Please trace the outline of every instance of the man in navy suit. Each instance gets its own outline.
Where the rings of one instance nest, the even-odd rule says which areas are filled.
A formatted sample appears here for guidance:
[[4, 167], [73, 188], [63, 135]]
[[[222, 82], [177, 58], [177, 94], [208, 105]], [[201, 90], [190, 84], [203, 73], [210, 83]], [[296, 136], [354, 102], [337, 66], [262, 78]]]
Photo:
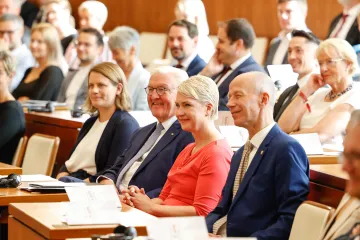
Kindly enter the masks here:
[[360, 40], [359, 21], [358, 16], [360, 13], [360, 4], [359, 0], [337, 0], [343, 7], [343, 13], [339, 14], [333, 19], [330, 25], [328, 33], [328, 38], [334, 37], [344, 39], [348, 41], [351, 45], [355, 45], [360, 44]]
[[[179, 154], [185, 146], [194, 141], [192, 135], [188, 132], [183, 131], [175, 116], [175, 101], [178, 87], [182, 81], [186, 80], [188, 76], [185, 71], [168, 66], [158, 68], [151, 77], [146, 91], [148, 95], [148, 102], [151, 113], [157, 118], [158, 122], [146, 126], [138, 130], [133, 134], [130, 145], [118, 159], [112, 168], [104, 172], [105, 173], [96, 180], [102, 184], [115, 184], [119, 191], [126, 189], [133, 185], [137, 186], [145, 189], [147, 195], [152, 198], [157, 197], [166, 181], [168, 172]], [[155, 130], [158, 124], [162, 125], [163, 129], [150, 149], [143, 154], [139, 159], [132, 159], [138, 153]], [[126, 169], [126, 171], [121, 170]]]
[[206, 63], [197, 53], [198, 34], [198, 30], [196, 25], [186, 20], [177, 20], [170, 24], [168, 32], [168, 47], [170, 51], [172, 56], [177, 62], [176, 67], [185, 70], [190, 77], [197, 74], [205, 67]]
[[263, 68], [255, 61], [251, 54], [251, 48], [253, 47], [256, 36], [252, 25], [245, 19], [233, 19], [220, 23], [219, 25], [217, 37], [218, 37], [218, 42], [216, 46], [216, 51], [212, 58], [200, 74], [206, 76], [213, 78], [218, 85], [220, 98], [219, 103], [219, 110], [228, 110], [226, 105], [228, 100], [227, 96], [229, 91], [229, 84], [235, 77], [241, 74], [252, 71], [257, 71], [264, 72]]
[[218, 205], [206, 218], [207, 226], [211, 236], [216, 235], [234, 237], [255, 237], [259, 240], [271, 239], [282, 240], [288, 239], [296, 210], [301, 203], [306, 199], [309, 191], [309, 163], [305, 152], [299, 143], [280, 129], [273, 119], [273, 109], [276, 97], [274, 84], [266, 74], [258, 72], [252, 72], [243, 74], [234, 79], [230, 86], [228, 106], [230, 110], [236, 126], [246, 128], [249, 133], [249, 139], [246, 144], [235, 153], [232, 159], [230, 170], [227, 180], [222, 192], [222, 198]]

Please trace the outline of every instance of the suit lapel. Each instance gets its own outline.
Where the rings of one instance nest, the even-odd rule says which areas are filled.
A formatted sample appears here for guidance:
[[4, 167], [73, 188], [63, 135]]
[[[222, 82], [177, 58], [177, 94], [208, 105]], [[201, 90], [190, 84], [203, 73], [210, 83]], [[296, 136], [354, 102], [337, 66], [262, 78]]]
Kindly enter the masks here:
[[270, 131], [260, 146], [257, 150], [256, 153], [247, 170], [236, 194], [232, 205], [233, 206], [235, 202], [239, 199], [241, 195], [247, 187], [251, 179], [262, 161], [263, 157], [265, 156], [269, 145], [274, 137], [278, 134], [280, 129], [276, 124]]
[[290, 90], [289, 92], [283, 101], [288, 97], [287, 101], [283, 103], [278, 112], [277, 116], [275, 117], [275, 121], [278, 121], [280, 117], [284, 111], [292, 101], [293, 96], [294, 96], [298, 89], [299, 88], [297, 84], [295, 84]]
[[173, 141], [180, 132], [181, 128], [179, 122], [177, 121], [175, 121], [172, 125], [161, 138], [143, 161], [135, 173], [133, 177], [139, 172], [160, 152], [169, 144]]

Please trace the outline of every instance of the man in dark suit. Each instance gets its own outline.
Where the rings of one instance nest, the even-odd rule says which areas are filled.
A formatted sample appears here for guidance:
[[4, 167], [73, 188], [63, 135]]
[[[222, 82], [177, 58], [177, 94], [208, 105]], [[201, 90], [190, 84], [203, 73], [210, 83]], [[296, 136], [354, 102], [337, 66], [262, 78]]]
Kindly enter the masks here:
[[206, 76], [213, 78], [219, 88], [219, 95], [220, 99], [219, 104], [219, 110], [228, 110], [226, 105], [228, 99], [229, 85], [235, 77], [241, 74], [252, 71], [264, 71], [262, 67], [255, 61], [251, 54], [251, 49], [254, 44], [256, 36], [252, 25], [245, 19], [233, 19], [220, 23], [219, 25], [217, 37], [218, 37], [218, 42], [216, 46], [216, 51], [212, 58], [200, 74]]
[[339, 3], [343, 5], [343, 12], [335, 17], [332, 21], [329, 28], [328, 34], [328, 38], [335, 38], [333, 37], [344, 39], [348, 41], [351, 45], [355, 45], [360, 44], [360, 39], [359, 22], [357, 17], [360, 13], [360, 0], [339, 0]]
[[[157, 118], [158, 122], [151, 124], [140, 129], [133, 134], [130, 145], [121, 156], [119, 156], [114, 166], [96, 180], [102, 184], [115, 184], [119, 191], [126, 189], [130, 186], [134, 185], [145, 189], [147, 195], [152, 198], [157, 197], [166, 181], [168, 172], [172, 166], [179, 153], [182, 151], [185, 146], [194, 141], [192, 135], [188, 132], [183, 131], [175, 116], [175, 102], [177, 91], [177, 87], [180, 83], [188, 78], [188, 76], [185, 71], [171, 67], [161, 67], [152, 75], [147, 88], [149, 108], [153, 115]], [[147, 142], [152, 136], [160, 124], [163, 128], [159, 137], [157, 137], [151, 148], [140, 154], [141, 156], [137, 159], [133, 159], [138, 153], [143, 151], [142, 147], [149, 144]]]
[[275, 88], [273, 82], [266, 74], [258, 72], [252, 72], [243, 74], [234, 79], [230, 85], [228, 106], [230, 110], [236, 126], [246, 128], [249, 133], [249, 139], [244, 147], [240, 148], [233, 156], [228, 177], [222, 192], [222, 198], [218, 205], [206, 218], [206, 222], [210, 235], [217, 235], [233, 237], [254, 237], [259, 240], [272, 239], [283, 240], [288, 239], [296, 210], [301, 203], [306, 200], [309, 190], [309, 163], [305, 152], [297, 141], [283, 132], [273, 120], [273, 109], [275, 102]]
[[177, 20], [170, 24], [168, 32], [168, 47], [170, 51], [172, 56], [177, 62], [176, 67], [185, 70], [190, 77], [197, 74], [204, 68], [206, 64], [204, 60], [200, 58], [200, 57], [197, 53], [198, 34], [198, 30], [196, 25], [186, 20]]
[[277, 12], [278, 20], [281, 30], [278, 36], [271, 41], [268, 52], [265, 62], [264, 67], [267, 72], [267, 65], [280, 64], [287, 64], [287, 50], [289, 42], [291, 38], [291, 32], [294, 30], [305, 30], [309, 31], [306, 25], [306, 19], [308, 6], [307, 5], [307, 0], [278, 0], [277, 8]]
[[294, 72], [299, 74], [297, 83], [294, 85], [287, 88], [279, 97], [275, 105], [274, 110], [274, 120], [277, 122], [286, 108], [290, 104], [292, 100], [297, 94], [300, 88], [304, 86], [309, 78], [313, 73], [318, 73], [319, 69], [318, 64], [316, 57], [316, 51], [320, 43], [319, 39], [312, 33], [301, 30], [294, 30], [292, 33], [292, 38], [290, 41], [288, 49], [288, 61], [292, 67]]

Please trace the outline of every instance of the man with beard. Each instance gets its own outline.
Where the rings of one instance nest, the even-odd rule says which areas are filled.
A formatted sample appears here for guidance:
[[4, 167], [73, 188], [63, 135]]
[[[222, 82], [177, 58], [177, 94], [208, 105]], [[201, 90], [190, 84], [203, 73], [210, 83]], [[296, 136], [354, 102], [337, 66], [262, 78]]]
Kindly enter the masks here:
[[196, 25], [186, 20], [179, 20], [170, 24], [168, 34], [168, 47], [170, 50], [172, 56], [177, 62], [176, 67], [186, 71], [189, 77], [196, 75], [204, 68], [206, 64], [204, 60], [200, 58], [196, 51], [198, 40], [198, 30]]

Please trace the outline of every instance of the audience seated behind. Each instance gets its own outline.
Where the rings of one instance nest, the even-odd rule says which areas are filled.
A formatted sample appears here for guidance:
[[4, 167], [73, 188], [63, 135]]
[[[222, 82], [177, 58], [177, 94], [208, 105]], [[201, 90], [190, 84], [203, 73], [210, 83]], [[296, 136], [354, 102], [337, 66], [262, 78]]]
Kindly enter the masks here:
[[197, 51], [200, 57], [206, 62], [210, 60], [215, 51], [214, 45], [209, 36], [209, 28], [206, 11], [203, 2], [200, 0], [178, 0], [175, 7], [175, 15], [177, 20], [186, 20], [196, 25], [198, 29], [198, 38]]
[[284, 91], [279, 97], [275, 105], [274, 110], [274, 120], [277, 121], [280, 119], [281, 115], [298, 93], [300, 88], [301, 88], [305, 85], [312, 74], [318, 73], [319, 69], [318, 64], [316, 57], [316, 51], [320, 43], [319, 39], [310, 32], [308, 32], [301, 30], [295, 30], [291, 33], [293, 38], [290, 41], [287, 55], [289, 64], [292, 66], [293, 71], [299, 75], [298, 80], [296, 84], [284, 90]]
[[95, 66], [90, 70], [88, 84], [88, 96], [85, 103], [85, 108], [91, 113], [97, 113], [96, 116], [92, 117], [85, 122], [80, 132], [72, 153], [68, 161], [61, 167], [57, 178], [61, 181], [72, 181], [72, 177], [90, 182], [90, 177], [96, 177], [100, 175], [114, 164], [117, 156], [121, 154], [129, 146], [130, 138], [139, 126], [137, 122], [128, 112], [131, 106], [131, 101], [127, 90], [126, 81], [124, 74], [120, 68], [115, 64], [106, 62]]
[[[139, 129], [132, 137], [129, 146], [125, 152], [119, 156], [114, 166], [104, 172], [102, 176], [96, 180], [102, 184], [116, 184], [116, 188], [120, 191], [126, 189], [130, 186], [134, 185], [145, 189], [147, 195], [151, 198], [158, 197], [166, 181], [168, 173], [179, 153], [190, 143], [194, 141], [192, 135], [188, 132], [182, 130], [180, 124], [175, 116], [175, 100], [177, 92], [177, 88], [183, 80], [189, 79], [185, 71], [171, 67], [165, 66], [155, 70], [150, 79], [149, 84], [146, 90], [148, 94], [148, 102], [150, 110], [154, 117], [159, 121]], [[161, 124], [164, 128], [154, 142], [156, 136], [154, 136], [156, 127]], [[146, 142], [148, 147], [143, 147]], [[148, 140], [151, 136], [152, 141]], [[90, 179], [94, 181], [97, 179]]]
[[360, 24], [360, 2], [357, 0], [337, 0], [343, 7], [343, 12], [337, 15], [331, 22], [328, 32], [328, 38], [339, 38], [348, 41], [350, 45], [354, 46], [355, 45], [360, 44], [360, 32], [359, 28]]
[[356, 224], [360, 222], [360, 184], [359, 180], [360, 172], [360, 157], [358, 154], [360, 151], [358, 140], [360, 132], [360, 110], [355, 110], [352, 114], [349, 122], [346, 128], [346, 131], [344, 139], [344, 151], [340, 156], [343, 166], [343, 170], [347, 172], [349, 176], [349, 180], [347, 182], [346, 193], [339, 204], [334, 215], [328, 222], [326, 226], [322, 230], [320, 240], [355, 240], [354, 236], [360, 236], [360, 231], [356, 228]]
[[14, 153], [15, 154], [18, 143], [21, 137], [23, 137], [25, 130], [25, 118], [23, 110], [21, 106], [10, 93], [9, 88], [12, 77], [15, 75], [15, 61], [12, 57], [9, 52], [4, 51], [0, 51], [0, 161], [7, 164], [11, 164]]
[[104, 45], [103, 38], [102, 34], [97, 30], [93, 28], [85, 28], [79, 30], [79, 36], [77, 40], [77, 44], [76, 48], [77, 52], [77, 56], [80, 62], [79, 68], [75, 70], [70, 69], [61, 86], [58, 98], [57, 99], [58, 102], [66, 102], [67, 106], [72, 109], [76, 109], [81, 108], [87, 97], [88, 87], [88, 76], [91, 69], [95, 64], [97, 57], [102, 53]]
[[134, 187], [135, 191], [129, 190], [124, 190], [125, 196], [122, 201], [152, 215], [160, 217], [179, 216], [195, 216], [193, 215], [205, 216], [214, 209], [221, 197], [221, 190], [225, 182], [229, 169], [230, 160], [233, 153], [227, 141], [216, 128], [214, 122], [218, 115], [218, 106], [219, 94], [216, 85], [213, 80], [207, 77], [198, 75], [191, 77], [179, 86], [176, 99], [176, 116], [180, 123], [183, 130], [191, 133], [196, 141], [188, 145], [178, 156], [169, 172], [167, 180], [158, 198], [151, 199], [145, 194], [145, 190]]
[[291, 32], [294, 30], [301, 30], [310, 31], [306, 25], [306, 19], [308, 7], [307, 0], [277, 0], [277, 12], [278, 20], [281, 30], [277, 37], [271, 40], [267, 56], [265, 62], [264, 67], [267, 72], [267, 65], [284, 64], [288, 63], [287, 51], [289, 43], [291, 39]]
[[13, 92], [14, 97], [20, 101], [24, 101], [29, 99], [40, 100], [48, 100], [55, 101], [57, 98], [61, 84], [67, 71], [67, 67], [61, 51], [60, 41], [56, 29], [51, 24], [45, 23], [41, 23], [32, 28], [31, 42], [30, 49], [34, 58], [37, 62], [37, 66], [27, 70], [20, 84]]
[[25, 25], [30, 28], [32, 27], [33, 23], [34, 22], [39, 11], [39, 9], [37, 5], [29, 1], [23, 1], [21, 8], [20, 16], [23, 18], [24, 22]]
[[30, 50], [26, 45], [21, 42], [21, 39], [24, 33], [24, 23], [21, 17], [13, 14], [7, 14], [7, 13], [0, 16], [0, 28], [1, 36], [0, 34], [1, 48], [3, 49], [10, 50], [12, 55], [15, 59], [16, 63], [16, 72], [11, 82], [10, 89], [11, 93], [19, 85], [23, 77], [26, 70], [31, 67], [34, 66], [35, 62]]
[[170, 51], [173, 58], [175, 59], [176, 63], [174, 66], [175, 67], [185, 70], [190, 77], [196, 75], [204, 68], [206, 64], [204, 60], [198, 55], [196, 47], [198, 43], [198, 30], [195, 24], [192, 23], [185, 20], [178, 20], [171, 23], [168, 29], [168, 47]]
[[140, 43], [140, 37], [138, 32], [134, 29], [130, 27], [124, 26], [115, 28], [110, 34], [109, 37], [109, 47], [112, 53], [112, 57], [121, 68], [124, 72], [128, 83], [128, 88], [132, 101], [132, 110], [136, 111], [145, 110], [149, 110], [146, 93], [144, 90], [148, 85], [150, 77], [150, 73], [144, 69], [139, 59]]
[[[97, 57], [97, 63], [106, 62], [104, 61], [112, 62], [112, 57], [111, 52], [108, 46], [108, 37], [104, 35], [103, 27], [106, 21], [108, 16], [108, 12], [107, 8], [102, 2], [93, 0], [95, 1], [83, 1], [78, 9], [79, 27], [80, 29], [87, 28], [95, 28], [103, 34], [104, 48], [102, 54]], [[64, 53], [65, 57], [67, 63], [71, 69], [77, 69], [80, 63], [77, 57], [76, 46], [77, 35], [71, 35], [61, 40], [64, 49]], [[68, 47], [63, 45], [68, 44]]]
[[[339, 150], [342, 148], [342, 138], [341, 134], [345, 129], [346, 125], [349, 120], [351, 112], [360, 107], [359, 94], [360, 90], [356, 83], [353, 83], [352, 76], [358, 67], [357, 58], [355, 51], [347, 41], [340, 39], [328, 39], [321, 43], [316, 53], [320, 68], [321, 74], [313, 74], [308, 81], [306, 85], [301, 88], [299, 93], [286, 109], [279, 120], [279, 125], [285, 132], [294, 134], [307, 133], [318, 133], [324, 148]], [[329, 88], [322, 88], [325, 84], [329, 84]]]
[[232, 19], [219, 24], [218, 33], [218, 42], [216, 46], [216, 52], [206, 66], [199, 74], [213, 78], [219, 89], [220, 100], [219, 103], [219, 110], [228, 110], [227, 103], [228, 99], [229, 85], [235, 77], [246, 72], [257, 71], [264, 72], [263, 68], [255, 61], [251, 55], [251, 49], [256, 38], [254, 30], [251, 24], [245, 19]]
[[259, 240], [272, 239], [288, 239], [296, 210], [301, 203], [306, 199], [309, 191], [309, 163], [305, 152], [298, 142], [283, 132], [273, 120], [273, 111], [276, 94], [273, 82], [265, 73], [257, 72], [243, 74], [235, 78], [230, 85], [229, 100], [228, 105], [236, 126], [247, 128], [249, 135], [249, 139], [246, 144], [235, 153], [231, 161], [230, 171], [222, 192], [221, 200], [218, 205], [205, 219], [211, 236], [218, 235], [230, 237], [253, 237]]

